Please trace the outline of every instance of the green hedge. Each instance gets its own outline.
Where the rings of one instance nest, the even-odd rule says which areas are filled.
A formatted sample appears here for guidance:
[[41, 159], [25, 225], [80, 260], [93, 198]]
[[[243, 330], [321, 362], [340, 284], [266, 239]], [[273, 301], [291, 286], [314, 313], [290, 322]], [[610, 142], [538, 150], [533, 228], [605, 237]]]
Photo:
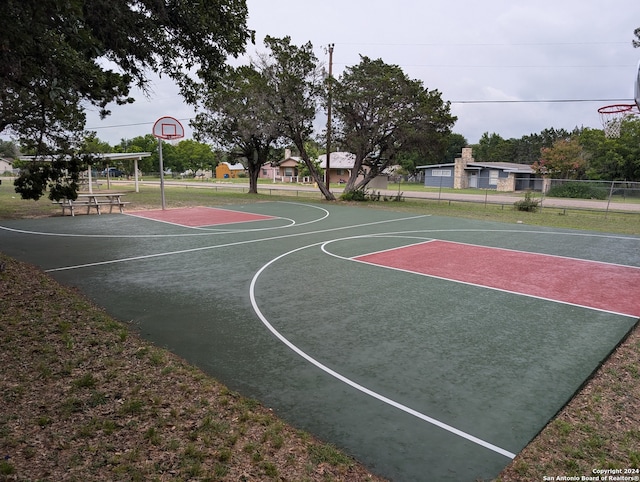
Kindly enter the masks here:
[[546, 196], [553, 197], [588, 199], [606, 199], [608, 195], [608, 189], [600, 185], [588, 183], [576, 182], [570, 182], [560, 185], [552, 186]]

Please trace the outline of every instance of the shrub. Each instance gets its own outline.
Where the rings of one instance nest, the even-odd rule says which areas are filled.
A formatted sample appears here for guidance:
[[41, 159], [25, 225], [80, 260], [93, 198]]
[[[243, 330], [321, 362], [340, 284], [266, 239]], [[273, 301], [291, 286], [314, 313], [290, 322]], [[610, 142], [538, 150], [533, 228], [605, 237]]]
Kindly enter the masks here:
[[532, 198], [531, 192], [526, 192], [524, 199], [521, 200], [514, 203], [515, 208], [519, 211], [536, 212], [539, 206], [540, 200]]
[[344, 193], [341, 195], [340, 199], [344, 201], [355, 201], [359, 202], [364, 201], [398, 201], [396, 202], [404, 201], [403, 193], [401, 193], [390, 195], [382, 195], [379, 190], [378, 192], [373, 191], [369, 192], [364, 188], [360, 188], [355, 190]]
[[367, 193], [365, 189], [358, 189], [343, 193], [340, 198], [345, 201], [365, 201], [367, 198]]
[[582, 199], [606, 199], [608, 195], [608, 191], [607, 188], [595, 184], [583, 182], [570, 182], [551, 187], [547, 195], [551, 197], [575, 198]]

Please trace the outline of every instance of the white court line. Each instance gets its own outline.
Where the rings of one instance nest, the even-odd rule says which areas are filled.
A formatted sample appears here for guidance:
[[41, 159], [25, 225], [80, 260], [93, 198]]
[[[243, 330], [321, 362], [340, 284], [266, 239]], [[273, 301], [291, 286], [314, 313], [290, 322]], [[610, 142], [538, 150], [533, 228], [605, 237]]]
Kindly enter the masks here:
[[257, 315], [270, 332], [290, 349], [313, 365], [335, 378], [357, 390], [382, 402], [451, 433], [510, 459], [514, 458], [516, 454], [474, 436], [436, 419], [430, 417], [367, 388], [333, 370], [309, 355], [291, 342], [273, 327], [260, 309], [255, 297], [255, 288], [258, 278], [270, 265], [291, 254], [315, 246], [326, 244], [326, 241], [294, 249], [271, 260], [256, 272], [250, 284], [250, 298], [252, 306]]
[[240, 241], [218, 245], [200, 247], [154, 254], [97, 262], [83, 264], [56, 268], [45, 270], [45, 272], [53, 272], [70, 270], [112, 264], [155, 258], [215, 249], [269, 241], [325, 233], [343, 230], [389, 223], [429, 217], [429, 215], [420, 215], [404, 218], [394, 219], [361, 224], [308, 232], [290, 234], [250, 240]]
[[[260, 228], [241, 230], [237, 229], [223, 230], [213, 230], [185, 233], [161, 234], [145, 234], [133, 235], [111, 234], [89, 234], [61, 233], [43, 232], [18, 229], [0, 225], [0, 230], [23, 234], [57, 237], [102, 238], [106, 238], [127, 239], [132, 238], [137, 239], [141, 238], [146, 239], [154, 239], [180, 237], [205, 236], [212, 236], [222, 234], [245, 233], [281, 229], [290, 227], [292, 226], [283, 226]], [[276, 201], [273, 203], [279, 203], [297, 205], [303, 206], [323, 211], [324, 215], [316, 219], [298, 224], [297, 227], [299, 227], [319, 222], [325, 219], [330, 215], [329, 211], [321, 207], [308, 204], [284, 201]], [[137, 216], [138, 220], [143, 217]], [[150, 217], [144, 219], [152, 220]], [[122, 213], [133, 217], [127, 213]], [[280, 218], [284, 220], [289, 218]]]
[[[191, 226], [170, 221], [145, 216], [138, 213], [144, 213], [148, 211], [135, 211], [122, 213], [128, 216], [140, 219], [148, 220], [189, 229], [199, 230], [225, 234], [230, 233], [251, 231], [250, 232], [263, 230], [278, 229], [290, 227], [296, 224], [295, 220], [279, 216], [267, 215], [251, 212], [207, 206], [197, 206], [201, 208], [240, 214], [249, 214], [265, 216], [265, 219], [259, 219], [221, 223], [219, 226], [224, 226], [232, 224], [249, 223], [255, 222], [270, 221], [278, 219], [289, 221], [288, 225], [260, 228], [256, 228], [249, 230], [228, 229], [220, 228], [208, 228], [205, 226], [216, 226], [216, 224], [197, 226]], [[190, 208], [173, 208], [169, 210], [186, 209]]]
[[[339, 255], [326, 250], [326, 246], [335, 242], [360, 238], [387, 237], [384, 233], [375, 235], [363, 235], [337, 239], [324, 242], [321, 246], [321, 250], [328, 255], [343, 260], [358, 263], [383, 269], [387, 269], [419, 276], [475, 287], [516, 295], [539, 300], [577, 307], [583, 309], [637, 319], [637, 315], [613, 311], [595, 307], [540, 296], [471, 282], [458, 280], [416, 271], [373, 263]], [[397, 248], [388, 249], [362, 255], [357, 255], [357, 257], [392, 251], [396, 249], [428, 243], [435, 241], [465, 245], [468, 243], [462, 243], [430, 239], [426, 239], [421, 243], [413, 243]], [[556, 256], [555, 257], [575, 261], [582, 261], [588, 263], [598, 263], [606, 265], [636, 269], [640, 269], [640, 267], [611, 263], [602, 262], [562, 256]], [[499, 249], [526, 254], [534, 254], [540, 256], [554, 256], [504, 248], [496, 248], [479, 245], [467, 244], [470, 246], [482, 247], [490, 249]], [[414, 236], [407, 236], [407, 240], [417, 238]], [[396, 238], [398, 233], [392, 233], [392, 237]], [[415, 233], [420, 231], [412, 231], [409, 233]]]

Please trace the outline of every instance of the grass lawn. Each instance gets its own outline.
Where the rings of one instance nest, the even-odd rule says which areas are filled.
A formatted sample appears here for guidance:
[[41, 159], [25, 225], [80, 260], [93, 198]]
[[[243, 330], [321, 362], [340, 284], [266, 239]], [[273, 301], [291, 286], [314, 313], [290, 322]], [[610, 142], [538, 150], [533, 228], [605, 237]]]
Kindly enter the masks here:
[[[38, 270], [0, 254], [0, 388], [3, 408], [0, 412], [0, 480], [248, 480], [344, 481], [381, 480], [349, 457], [278, 420], [268, 409], [231, 391], [171, 353], [147, 343], [75, 291], [60, 285]], [[500, 481], [532, 481], [552, 477], [594, 476], [593, 469], [640, 469], [640, 329], [636, 328], [570, 402], [500, 475]], [[529, 213], [492, 205], [422, 201], [365, 203], [368, 207], [497, 221], [640, 235], [640, 215], [566, 210]], [[221, 205], [292, 198], [263, 194], [256, 195], [172, 186], [166, 189], [170, 207], [197, 205]], [[23, 202], [5, 181], [0, 186], [0, 220], [60, 215], [60, 209], [47, 199]], [[145, 186], [138, 194], [127, 189], [128, 210], [160, 207], [159, 189]], [[317, 194], [309, 199], [319, 202]]]

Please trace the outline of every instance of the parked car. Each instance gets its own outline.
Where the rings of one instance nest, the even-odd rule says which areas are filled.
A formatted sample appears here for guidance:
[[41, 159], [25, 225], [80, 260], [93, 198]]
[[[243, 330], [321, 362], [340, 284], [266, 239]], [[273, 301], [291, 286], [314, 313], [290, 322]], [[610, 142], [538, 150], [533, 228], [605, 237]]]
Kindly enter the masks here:
[[101, 175], [106, 177], [107, 175], [110, 177], [121, 177], [126, 176], [124, 172], [114, 167], [109, 167], [111, 168], [106, 169], [101, 172]]

